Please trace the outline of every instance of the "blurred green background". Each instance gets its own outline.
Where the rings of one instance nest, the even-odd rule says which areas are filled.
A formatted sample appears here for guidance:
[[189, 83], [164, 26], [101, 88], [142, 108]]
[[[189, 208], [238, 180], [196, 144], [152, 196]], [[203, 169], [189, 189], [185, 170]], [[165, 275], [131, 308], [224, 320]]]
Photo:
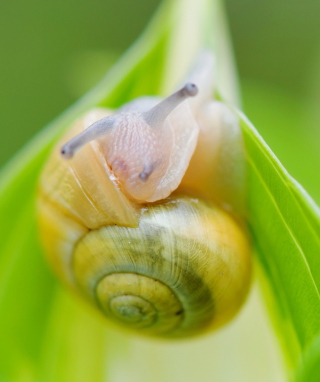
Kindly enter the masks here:
[[[1, 0], [0, 5], [0, 43], [1, 49], [0, 72], [0, 102], [1, 118], [0, 141], [0, 165], [4, 164], [27, 141], [39, 130], [94, 85], [127, 47], [138, 37], [160, 0], [75, 0], [47, 2], [37, 0], [25, 1], [21, 0], [7, 1]], [[239, 72], [244, 110], [290, 173], [299, 180], [319, 203], [320, 166], [319, 133], [320, 119], [320, 1], [314, 0], [226, 0], [225, 4]]]

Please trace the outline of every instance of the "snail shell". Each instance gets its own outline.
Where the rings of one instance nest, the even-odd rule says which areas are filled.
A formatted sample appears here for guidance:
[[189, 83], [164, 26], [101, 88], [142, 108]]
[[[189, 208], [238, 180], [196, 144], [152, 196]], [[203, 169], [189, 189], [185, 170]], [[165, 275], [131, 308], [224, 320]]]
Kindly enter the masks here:
[[[251, 268], [250, 248], [243, 224], [221, 208], [227, 206], [237, 211], [239, 203], [225, 191], [234, 182], [234, 191], [238, 191], [240, 170], [234, 171], [233, 161], [230, 171], [222, 176], [230, 178], [224, 187], [214, 185], [221, 180], [218, 175], [220, 170], [228, 168], [223, 162], [231, 158], [221, 154], [220, 142], [225, 141], [227, 147], [239, 147], [234, 127], [237, 122], [230, 110], [220, 103], [205, 101], [207, 89], [201, 77], [206, 71], [202, 70], [199, 77], [200, 93], [196, 98], [197, 87], [190, 83], [163, 101], [151, 97], [134, 100], [114, 114], [106, 109], [94, 109], [76, 122], [58, 144], [62, 154], [55, 148], [41, 175], [38, 197], [38, 210], [40, 234], [48, 259], [55, 271], [66, 284], [83, 295], [110, 319], [143, 334], [174, 338], [191, 336], [220, 326], [232, 318], [243, 303], [249, 289]], [[213, 175], [215, 180], [207, 181]]]

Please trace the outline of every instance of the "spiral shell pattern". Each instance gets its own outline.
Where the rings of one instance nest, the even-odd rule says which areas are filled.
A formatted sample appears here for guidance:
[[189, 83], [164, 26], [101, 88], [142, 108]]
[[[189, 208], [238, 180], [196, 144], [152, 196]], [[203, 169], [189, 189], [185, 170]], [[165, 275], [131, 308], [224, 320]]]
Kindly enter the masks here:
[[[60, 225], [47, 223], [53, 220], [53, 214], [60, 213], [45, 202], [41, 209], [42, 235], [51, 263], [63, 279], [77, 289], [102, 311], [110, 320], [147, 335], [152, 335], [173, 338], [191, 336], [218, 327], [234, 316], [246, 297], [250, 281], [250, 263], [248, 242], [241, 227], [226, 213], [216, 207], [213, 203], [190, 197], [178, 195], [148, 206], [143, 211], [137, 228], [108, 225], [92, 230], [86, 229], [74, 222], [71, 230], [69, 218], [64, 216], [65, 224], [61, 224], [62, 217], [56, 218]], [[65, 248], [65, 253], [61, 255], [61, 248]]]

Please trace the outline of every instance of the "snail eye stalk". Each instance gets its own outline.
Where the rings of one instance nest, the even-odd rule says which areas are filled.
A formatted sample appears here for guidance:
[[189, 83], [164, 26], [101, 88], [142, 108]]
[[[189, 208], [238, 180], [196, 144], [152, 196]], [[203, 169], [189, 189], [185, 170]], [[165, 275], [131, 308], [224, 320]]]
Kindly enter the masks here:
[[71, 159], [77, 151], [83, 147], [86, 144], [92, 141], [100, 138], [107, 134], [110, 129], [114, 126], [115, 119], [113, 115], [102, 119], [94, 123], [81, 133], [65, 144], [61, 149], [60, 153], [64, 159]]
[[153, 127], [157, 128], [162, 126], [164, 121], [171, 112], [182, 102], [188, 98], [196, 96], [198, 92], [198, 89], [196, 85], [191, 83], [187, 83], [184, 87], [179, 90], [171, 95], [155, 106], [148, 111], [142, 114], [143, 117], [147, 124]]

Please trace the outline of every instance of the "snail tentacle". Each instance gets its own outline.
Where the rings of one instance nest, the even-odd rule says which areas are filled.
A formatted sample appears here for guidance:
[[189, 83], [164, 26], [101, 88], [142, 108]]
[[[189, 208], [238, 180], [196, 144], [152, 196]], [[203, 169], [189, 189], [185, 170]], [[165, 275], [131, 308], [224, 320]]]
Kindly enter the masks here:
[[71, 159], [76, 152], [88, 143], [92, 141], [100, 138], [107, 134], [110, 129], [114, 126], [115, 120], [115, 116], [110, 116], [97, 121], [91, 125], [85, 130], [81, 133], [65, 144], [61, 149], [61, 154], [63, 158], [67, 159]]
[[198, 92], [198, 89], [196, 85], [192, 83], [187, 83], [184, 87], [169, 96], [148, 111], [143, 113], [143, 117], [146, 123], [151, 126], [155, 128], [161, 127], [164, 121], [171, 112], [182, 102], [187, 98], [196, 96]]

